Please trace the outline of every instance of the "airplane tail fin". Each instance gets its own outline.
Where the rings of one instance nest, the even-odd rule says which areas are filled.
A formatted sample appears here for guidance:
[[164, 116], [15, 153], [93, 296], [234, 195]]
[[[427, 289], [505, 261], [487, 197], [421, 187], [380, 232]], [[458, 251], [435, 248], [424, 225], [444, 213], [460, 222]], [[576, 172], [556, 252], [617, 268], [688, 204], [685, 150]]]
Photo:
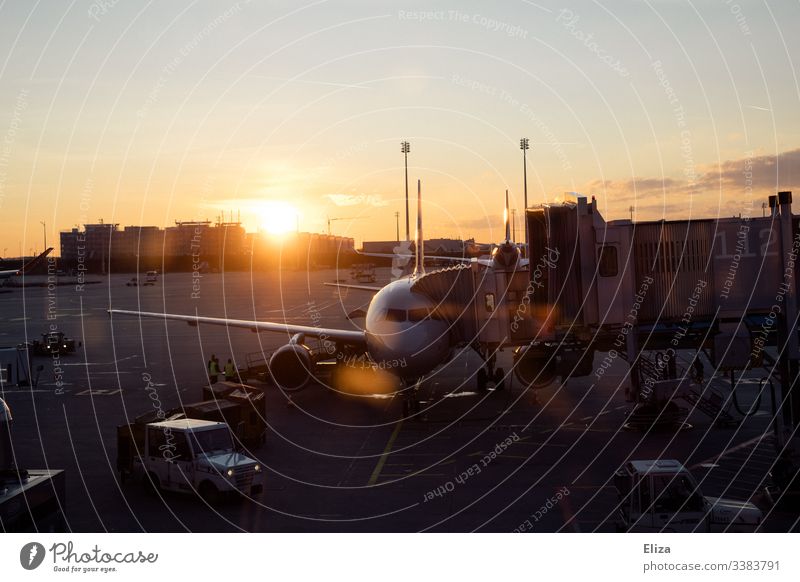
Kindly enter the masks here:
[[417, 224], [415, 240], [416, 254], [416, 263], [414, 271], [414, 275], [421, 275], [425, 273], [424, 262], [424, 241], [422, 223], [422, 210], [421, 187], [421, 180], [418, 180], [417, 215]]
[[39, 255], [24, 265], [19, 269], [16, 274], [22, 274], [27, 273], [35, 268], [42, 263], [49, 254], [54, 250], [53, 247], [49, 247], [43, 252]]
[[509, 202], [508, 191], [506, 188], [505, 197], [504, 219], [505, 237], [505, 241], [511, 241], [510, 225], [509, 208]]

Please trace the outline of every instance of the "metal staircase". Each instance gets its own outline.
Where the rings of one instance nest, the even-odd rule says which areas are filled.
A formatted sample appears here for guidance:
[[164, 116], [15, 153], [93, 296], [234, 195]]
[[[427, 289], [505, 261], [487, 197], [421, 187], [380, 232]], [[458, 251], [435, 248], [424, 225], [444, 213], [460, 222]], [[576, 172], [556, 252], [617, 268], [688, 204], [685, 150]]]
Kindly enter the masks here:
[[[693, 389], [686, 390], [681, 394], [681, 398], [714, 420], [717, 425], [722, 426], [736, 426], [740, 421], [731, 416], [723, 407], [726, 398], [708, 384], [699, 392]], [[708, 391], [708, 396], [704, 395]]]
[[[727, 399], [725, 395], [714, 389], [710, 380], [704, 386], [691, 382], [686, 382], [684, 388], [670, 400], [680, 398], [692, 406], [712, 419], [719, 426], [736, 426], [740, 421], [732, 416], [723, 408]], [[655, 362], [641, 352], [637, 360], [641, 381], [649, 379], [652, 384], [668, 380], [668, 367]], [[676, 363], [676, 377], [681, 378], [687, 378], [685, 370]]]

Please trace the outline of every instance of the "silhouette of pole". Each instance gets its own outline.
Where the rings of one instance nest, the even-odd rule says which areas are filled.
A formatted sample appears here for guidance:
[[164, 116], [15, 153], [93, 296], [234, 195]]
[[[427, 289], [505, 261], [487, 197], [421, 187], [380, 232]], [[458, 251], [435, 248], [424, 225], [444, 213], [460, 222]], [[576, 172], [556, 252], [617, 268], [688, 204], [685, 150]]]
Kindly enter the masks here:
[[409, 208], [408, 172], [408, 166], [407, 161], [410, 150], [410, 143], [404, 140], [401, 144], [401, 152], [404, 153], [405, 163], [405, 211], [406, 233], [406, 240], [410, 240]]
[[520, 147], [523, 151], [524, 197], [524, 206], [523, 217], [525, 229], [525, 257], [529, 257], [528, 240], [529, 235], [528, 230], [527, 211], [528, 207], [527, 184], [527, 170], [526, 153], [529, 148], [529, 138], [522, 138], [520, 141]]

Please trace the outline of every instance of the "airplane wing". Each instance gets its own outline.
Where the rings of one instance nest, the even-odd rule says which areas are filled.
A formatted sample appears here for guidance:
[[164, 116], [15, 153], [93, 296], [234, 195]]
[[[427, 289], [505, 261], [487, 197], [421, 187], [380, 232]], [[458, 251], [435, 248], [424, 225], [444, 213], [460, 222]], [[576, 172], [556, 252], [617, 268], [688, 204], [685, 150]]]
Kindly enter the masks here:
[[52, 247], [48, 248], [42, 253], [24, 265], [20, 269], [4, 270], [0, 271], [0, 279], [3, 279], [22, 274], [31, 270], [41, 263], [53, 249]]
[[292, 336], [296, 334], [302, 334], [312, 337], [355, 345], [364, 345], [366, 341], [365, 331], [336, 329], [281, 323], [186, 315], [113, 309], [107, 311], [113, 317], [114, 315], [133, 316], [175, 321], [183, 321], [190, 325], [204, 324], [219, 325], [249, 329], [254, 332], [273, 332], [282, 333]]
[[349, 289], [353, 289], [374, 292], [380, 291], [383, 287], [377, 286], [362, 285], [356, 284], [352, 284], [336, 283], [324, 282], [323, 285], [333, 287]]

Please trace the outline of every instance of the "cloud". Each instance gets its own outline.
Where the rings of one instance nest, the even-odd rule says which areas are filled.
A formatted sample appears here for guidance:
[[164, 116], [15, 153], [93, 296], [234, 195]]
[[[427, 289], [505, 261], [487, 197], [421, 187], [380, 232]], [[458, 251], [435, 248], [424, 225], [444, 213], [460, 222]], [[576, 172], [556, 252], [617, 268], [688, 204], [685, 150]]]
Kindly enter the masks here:
[[380, 194], [360, 194], [356, 195], [346, 194], [328, 194], [323, 197], [330, 199], [336, 206], [347, 206], [366, 205], [374, 207], [381, 207], [389, 204], [385, 201]]
[[715, 214], [724, 215], [741, 213], [747, 204], [758, 204], [758, 200], [780, 191], [800, 188], [800, 149], [793, 149], [774, 155], [749, 155], [715, 164], [697, 165], [694, 174], [694, 183], [690, 183], [686, 176], [636, 177], [624, 180], [595, 180], [585, 183], [580, 191], [588, 195], [596, 195], [601, 202], [601, 207], [608, 206], [614, 215], [627, 216], [629, 205], [635, 206], [639, 219], [652, 219], [658, 217], [674, 217], [673, 213], [681, 215]]
[[594, 180], [584, 185], [583, 192], [601, 195], [609, 199], [620, 201], [634, 200], [644, 196], [672, 192], [681, 187], [680, 182], [670, 177], [657, 178], [653, 177], [635, 177], [627, 180]]
[[707, 165], [701, 167], [702, 173], [698, 181], [697, 188], [707, 189], [726, 188], [738, 188], [741, 192], [749, 185], [755, 193], [767, 190], [771, 193], [800, 186], [800, 148], [773, 155], [763, 155], [746, 157], [734, 160], [727, 160], [718, 165]]

